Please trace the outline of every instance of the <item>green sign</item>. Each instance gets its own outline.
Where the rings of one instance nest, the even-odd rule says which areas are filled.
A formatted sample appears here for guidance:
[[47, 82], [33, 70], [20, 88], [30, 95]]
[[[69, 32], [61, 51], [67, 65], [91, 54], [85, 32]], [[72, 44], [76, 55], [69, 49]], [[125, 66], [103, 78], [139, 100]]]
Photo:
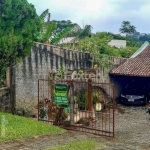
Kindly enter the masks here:
[[60, 105], [68, 105], [68, 97], [67, 92], [68, 88], [67, 84], [55, 84], [54, 96], [54, 100], [55, 104]]

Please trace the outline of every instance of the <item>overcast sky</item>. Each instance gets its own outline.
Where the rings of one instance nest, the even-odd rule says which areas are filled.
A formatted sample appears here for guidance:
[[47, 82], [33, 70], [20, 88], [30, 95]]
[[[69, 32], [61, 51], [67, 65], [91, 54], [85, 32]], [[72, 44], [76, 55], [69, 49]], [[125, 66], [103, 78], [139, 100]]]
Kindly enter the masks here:
[[84, 25], [88, 24], [93, 26], [93, 32], [104, 31], [115, 33], [119, 33], [119, 29], [121, 25], [122, 21], [130, 21], [132, 25], [134, 25], [135, 26], [137, 31], [143, 33], [150, 33], [150, 0], [28, 0], [28, 2], [33, 4], [35, 7], [38, 14], [41, 14], [44, 10], [49, 9], [49, 10], [51, 14], [51, 20], [70, 20], [74, 23], [78, 23], [81, 27], [83, 27], [83, 23], [84, 21]]

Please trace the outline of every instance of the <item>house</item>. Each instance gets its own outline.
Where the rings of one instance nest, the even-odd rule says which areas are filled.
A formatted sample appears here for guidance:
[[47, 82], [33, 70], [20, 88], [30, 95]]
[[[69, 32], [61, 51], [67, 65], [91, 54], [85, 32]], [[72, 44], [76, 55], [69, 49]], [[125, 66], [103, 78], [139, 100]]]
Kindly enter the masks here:
[[150, 44], [147, 42], [145, 42], [141, 47], [141, 48], [136, 51], [133, 55], [117, 68], [113, 69], [110, 73], [111, 76], [113, 76], [114, 82], [116, 85], [117, 89], [119, 89], [118, 94], [116, 95], [118, 95], [124, 90], [127, 85], [133, 81], [139, 86], [141, 85], [141, 82], [145, 86], [147, 91], [144, 91], [148, 93], [150, 92]]
[[108, 45], [117, 47], [118, 48], [126, 48], [126, 40], [118, 40], [115, 39], [111, 40], [109, 43], [108, 41]]
[[150, 44], [147, 44], [147, 41], [145, 45], [145, 42], [141, 47], [141, 48], [143, 47], [145, 48], [140, 50], [142, 51], [137, 50], [128, 60], [117, 68], [112, 70], [111, 73], [112, 74], [116, 75], [133, 76], [146, 77], [150, 77]]

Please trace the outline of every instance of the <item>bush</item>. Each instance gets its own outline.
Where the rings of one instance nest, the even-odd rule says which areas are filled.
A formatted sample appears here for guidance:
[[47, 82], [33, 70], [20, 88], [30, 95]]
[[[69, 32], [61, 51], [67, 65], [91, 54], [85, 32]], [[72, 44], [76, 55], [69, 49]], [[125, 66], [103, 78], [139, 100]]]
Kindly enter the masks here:
[[0, 81], [2, 77], [3, 78], [7, 68], [12, 66], [17, 62], [26, 56], [30, 54], [31, 48], [37, 36], [36, 34], [40, 31], [41, 26], [41, 22], [40, 18], [36, 13], [36, 11], [33, 5], [28, 3], [27, 0], [0, 0], [0, 51]]

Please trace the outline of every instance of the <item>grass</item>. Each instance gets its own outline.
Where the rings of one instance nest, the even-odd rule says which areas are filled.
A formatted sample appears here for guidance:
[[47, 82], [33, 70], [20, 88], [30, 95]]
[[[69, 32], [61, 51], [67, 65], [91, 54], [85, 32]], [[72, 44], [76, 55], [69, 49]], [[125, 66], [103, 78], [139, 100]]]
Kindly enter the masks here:
[[13, 115], [6, 113], [0, 112], [0, 141], [4, 141], [18, 139], [24, 138], [37, 136], [40, 135], [58, 134], [62, 134], [62, 133], [66, 132], [66, 131], [58, 127], [55, 127], [55, 126], [43, 123], [33, 120], [23, 117]]
[[105, 148], [106, 148], [106, 146], [100, 143], [95, 142], [97, 141], [91, 140], [83, 140], [79, 141], [73, 141], [67, 144], [55, 147], [48, 149], [45, 150], [93, 150], [100, 149], [98, 150]]

